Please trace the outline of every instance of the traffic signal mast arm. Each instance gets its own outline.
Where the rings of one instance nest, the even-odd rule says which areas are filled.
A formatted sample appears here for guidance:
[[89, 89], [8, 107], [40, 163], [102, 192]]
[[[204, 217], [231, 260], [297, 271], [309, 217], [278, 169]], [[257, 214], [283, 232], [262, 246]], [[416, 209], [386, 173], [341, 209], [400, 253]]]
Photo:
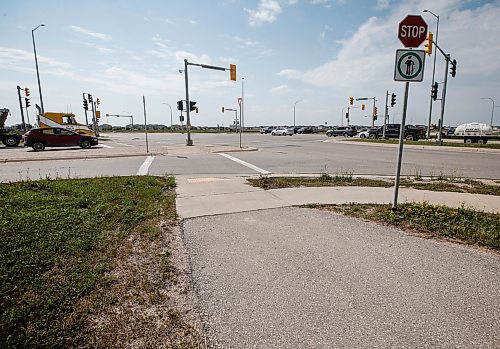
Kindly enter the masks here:
[[433, 45], [439, 50], [447, 61], [451, 62], [451, 57], [450, 55], [445, 53], [437, 44], [433, 39], [432, 37], [430, 41], [432, 41]]

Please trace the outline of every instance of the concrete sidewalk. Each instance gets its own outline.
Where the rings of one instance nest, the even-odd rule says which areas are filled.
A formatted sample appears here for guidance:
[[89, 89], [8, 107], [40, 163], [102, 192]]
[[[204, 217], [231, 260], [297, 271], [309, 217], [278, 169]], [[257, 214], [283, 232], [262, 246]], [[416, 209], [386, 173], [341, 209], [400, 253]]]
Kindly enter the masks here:
[[[224, 176], [210, 177], [177, 176], [177, 212], [181, 218], [189, 218], [205, 216], [302, 205], [314, 203], [321, 204], [344, 204], [351, 203], [376, 204], [387, 204], [393, 202], [394, 188], [370, 187], [306, 187], [265, 190], [248, 185], [245, 177]], [[426, 202], [433, 204], [457, 207], [465, 206], [476, 210], [495, 213], [500, 213], [500, 197], [488, 195], [430, 191], [404, 188], [400, 188], [398, 202]]]

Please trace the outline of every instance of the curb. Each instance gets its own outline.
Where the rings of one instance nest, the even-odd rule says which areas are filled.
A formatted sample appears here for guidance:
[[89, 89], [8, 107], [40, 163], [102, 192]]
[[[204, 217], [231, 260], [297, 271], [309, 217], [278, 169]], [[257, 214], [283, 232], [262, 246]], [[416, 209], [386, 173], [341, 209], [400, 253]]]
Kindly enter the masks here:
[[63, 157], [52, 158], [44, 157], [46, 158], [26, 159], [1, 159], [0, 161], [1, 163], [16, 162], [29, 162], [46, 161], [75, 160], [99, 159], [108, 158], [114, 158], [137, 157], [148, 156], [167, 155], [163, 153], [142, 153], [140, 154], [118, 154], [90, 156]]

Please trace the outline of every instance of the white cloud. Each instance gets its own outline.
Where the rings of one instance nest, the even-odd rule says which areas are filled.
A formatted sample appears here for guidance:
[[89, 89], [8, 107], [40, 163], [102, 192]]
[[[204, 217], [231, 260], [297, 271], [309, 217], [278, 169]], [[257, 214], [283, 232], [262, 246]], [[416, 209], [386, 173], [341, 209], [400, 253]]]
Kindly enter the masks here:
[[198, 23], [196, 21], [191, 19], [191, 20], [188, 21], [188, 23], [192, 25], [196, 25]]
[[289, 87], [286, 85], [280, 85], [275, 87], [274, 87], [270, 89], [270, 93], [277, 94], [281, 94], [289, 92]]
[[282, 8], [278, 1], [274, 0], [260, 0], [257, 10], [253, 10], [245, 8], [244, 9], [249, 15], [249, 22], [250, 26], [256, 27], [260, 26], [264, 23], [272, 23], [277, 19], [277, 15], [282, 12]]
[[378, 10], [383, 10], [389, 8], [390, 4], [390, 0], [377, 0], [377, 3], [375, 8]]
[[[0, 47], [0, 66], [5, 69], [15, 70], [14, 71], [31, 73], [35, 71], [34, 57], [33, 53], [28, 51], [17, 49], [2, 47]], [[68, 69], [72, 66], [67, 63], [58, 61], [52, 58], [38, 54], [37, 58], [40, 66], [44, 65], [44, 73], [51, 73], [55, 75], [65, 75], [72, 74]]]
[[211, 64], [211, 60], [209, 56], [205, 54], [198, 56], [192, 53], [185, 51], [176, 51], [175, 54], [176, 60], [183, 63], [184, 59], [188, 59], [189, 62], [201, 64]]
[[111, 38], [109, 35], [101, 33], [95, 32], [93, 32], [84, 28], [77, 26], [71, 25], [70, 27], [73, 31], [85, 34], [86, 35], [96, 38], [106, 41], [110, 40]]

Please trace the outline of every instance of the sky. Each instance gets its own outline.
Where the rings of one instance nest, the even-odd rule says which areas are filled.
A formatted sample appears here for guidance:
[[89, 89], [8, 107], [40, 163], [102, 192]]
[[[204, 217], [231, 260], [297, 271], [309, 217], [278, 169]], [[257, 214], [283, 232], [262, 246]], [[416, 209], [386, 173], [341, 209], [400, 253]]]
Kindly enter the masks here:
[[[394, 81], [395, 51], [404, 48], [398, 37], [398, 24], [408, 15], [422, 15], [432, 32], [436, 33], [436, 17], [422, 11], [428, 9], [440, 17], [438, 45], [457, 62], [457, 75], [453, 79], [449, 74], [443, 125], [456, 125], [467, 122], [490, 122], [492, 107], [491, 97], [500, 107], [500, 1], [416, 0], [403, 1], [389, 0], [218, 0], [148, 1], [88, 0], [83, 2], [47, 0], [1, 0], [0, 5], [0, 107], [12, 110], [8, 125], [21, 122], [16, 86], [30, 87], [32, 100], [29, 112], [32, 122], [39, 99], [31, 31], [40, 24], [46, 24], [34, 31], [45, 112], [73, 112], [80, 122], [85, 122], [81, 93], [90, 93], [101, 101], [100, 113], [134, 115], [135, 124], [144, 119], [142, 102], [145, 95], [147, 122], [170, 125], [171, 105], [174, 125], [180, 123], [176, 102], [185, 98], [184, 61], [228, 68], [231, 63], [237, 65], [237, 81], [229, 80], [229, 71], [208, 70], [197, 66], [188, 66], [190, 99], [197, 102], [199, 113], [192, 113], [192, 126], [227, 126], [234, 121], [235, 112], [222, 113], [221, 107], [238, 109], [238, 97], [244, 96], [244, 126], [289, 125], [295, 125], [345, 125], [345, 109], [349, 104], [349, 98], [376, 97], [379, 115], [384, 111], [386, 92], [397, 94], [397, 105], [389, 110], [390, 122], [401, 122], [405, 83]], [[434, 54], [426, 57], [423, 82], [411, 82], [409, 89], [407, 124], [428, 124]], [[354, 102], [350, 122], [357, 125], [370, 125], [369, 106], [362, 112], [359, 102]], [[443, 56], [437, 53], [436, 82], [444, 82], [445, 64]], [[124, 126], [130, 119], [102, 116], [101, 122]], [[441, 101], [433, 102], [432, 122], [437, 123], [441, 110]], [[494, 108], [494, 125], [500, 125], [500, 108]], [[376, 124], [383, 124], [380, 116]], [[439, 85], [440, 96], [443, 85]]]

